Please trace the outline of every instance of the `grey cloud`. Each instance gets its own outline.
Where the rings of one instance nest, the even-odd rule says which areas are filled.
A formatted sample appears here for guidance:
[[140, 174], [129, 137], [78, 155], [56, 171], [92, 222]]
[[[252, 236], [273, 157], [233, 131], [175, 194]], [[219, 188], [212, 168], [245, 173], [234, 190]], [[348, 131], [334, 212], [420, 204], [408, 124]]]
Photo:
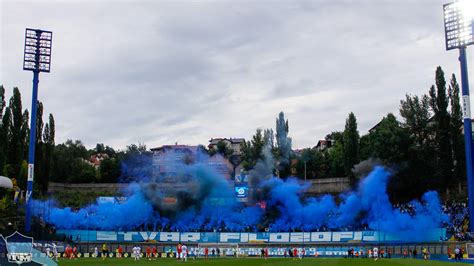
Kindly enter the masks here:
[[290, 133], [297, 147], [314, 146], [317, 140], [332, 131], [342, 129], [347, 115], [351, 110], [357, 115], [361, 134], [389, 112], [397, 113], [399, 101], [406, 92], [417, 94], [424, 93], [433, 82], [435, 66], [442, 65], [447, 73], [458, 72], [456, 54], [443, 51], [442, 0], [402, 1], [281, 1], [199, 2], [103, 1], [99, 3], [88, 1], [70, 3], [61, 1], [31, 4], [26, 2], [7, 1], [0, 6], [1, 17], [0, 82], [9, 87], [18, 86], [22, 89], [25, 106], [29, 107], [31, 76], [21, 71], [22, 40], [25, 26], [54, 30], [52, 72], [41, 76], [40, 97], [44, 102], [46, 111], [56, 114], [58, 142], [77, 137], [90, 146], [100, 141], [120, 149], [133, 142], [144, 141], [150, 146], [173, 143], [205, 144], [209, 138], [221, 136], [249, 138], [257, 127], [274, 127], [274, 118], [283, 109], [290, 121]]

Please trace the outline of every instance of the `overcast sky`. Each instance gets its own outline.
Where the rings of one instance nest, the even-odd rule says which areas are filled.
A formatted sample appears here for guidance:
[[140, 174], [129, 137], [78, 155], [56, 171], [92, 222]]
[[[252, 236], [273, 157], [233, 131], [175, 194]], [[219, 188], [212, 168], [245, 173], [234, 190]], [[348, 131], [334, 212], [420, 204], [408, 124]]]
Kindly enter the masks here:
[[[434, 82], [434, 71], [440, 64], [448, 75], [454, 72], [459, 76], [458, 51], [445, 51], [443, 25], [442, 0], [276, 1], [36, 1], [0, 0], [0, 83], [7, 89], [7, 97], [11, 96], [13, 87], [20, 87], [24, 107], [31, 109], [31, 87], [32, 73], [22, 70], [24, 31], [27, 27], [54, 31], [51, 73], [40, 74], [39, 99], [45, 104], [45, 114], [53, 113], [56, 120], [56, 143], [70, 139], [81, 139], [89, 148], [100, 142], [120, 149], [129, 144], [143, 142], [150, 148], [165, 144], [207, 144], [211, 137], [251, 137], [257, 128], [274, 128], [278, 112], [283, 111], [288, 119], [294, 148], [311, 147], [331, 131], [343, 130], [346, 117], [351, 110], [357, 116], [361, 136], [389, 112], [397, 114], [400, 102], [406, 93], [423, 95]], [[473, 53], [469, 51], [470, 82], [473, 90]]]

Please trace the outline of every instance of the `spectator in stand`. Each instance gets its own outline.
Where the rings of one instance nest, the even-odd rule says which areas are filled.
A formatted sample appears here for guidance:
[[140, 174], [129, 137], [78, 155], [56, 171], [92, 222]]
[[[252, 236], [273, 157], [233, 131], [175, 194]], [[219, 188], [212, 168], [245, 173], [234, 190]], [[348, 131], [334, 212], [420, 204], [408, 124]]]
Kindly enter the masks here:
[[122, 258], [122, 256], [123, 250], [121, 246], [119, 245], [117, 249], [117, 256], [118, 258]]
[[102, 248], [102, 259], [105, 260], [105, 259], [108, 255], [108, 251], [106, 243], [103, 243]]

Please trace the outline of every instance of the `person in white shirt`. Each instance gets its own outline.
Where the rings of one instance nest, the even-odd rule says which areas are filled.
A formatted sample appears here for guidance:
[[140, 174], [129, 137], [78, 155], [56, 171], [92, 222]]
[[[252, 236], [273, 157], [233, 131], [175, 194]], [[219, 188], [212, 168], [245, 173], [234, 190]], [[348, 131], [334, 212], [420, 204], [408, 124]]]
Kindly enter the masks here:
[[139, 246], [135, 246], [133, 249], [134, 259], [135, 261], [140, 260], [140, 258], [141, 248]]
[[373, 258], [376, 260], [378, 260], [378, 249], [379, 248], [375, 247], [373, 249]]
[[187, 254], [188, 252], [186, 244], [183, 244], [181, 248], [182, 249], [181, 256], [181, 260], [185, 261], [186, 263], [187, 259]]
[[198, 248], [196, 247], [194, 248], [192, 248], [193, 258], [193, 260], [196, 260], [198, 255]]
[[95, 245], [94, 250], [93, 257], [96, 258], [99, 256], [98, 249], [97, 245], [96, 247]]
[[56, 261], [58, 261], [59, 253], [58, 255], [57, 247], [55, 243], [52, 244], [53, 248], [53, 256]]
[[47, 257], [51, 258], [51, 251], [49, 246], [48, 246], [45, 251], [46, 251], [46, 253]]

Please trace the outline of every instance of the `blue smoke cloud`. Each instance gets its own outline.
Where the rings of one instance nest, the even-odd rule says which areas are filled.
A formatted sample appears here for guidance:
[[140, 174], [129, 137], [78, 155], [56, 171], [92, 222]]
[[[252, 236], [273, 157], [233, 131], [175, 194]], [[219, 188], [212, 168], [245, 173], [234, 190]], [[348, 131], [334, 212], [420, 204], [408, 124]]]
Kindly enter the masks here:
[[[328, 195], [317, 197], [305, 197], [304, 193], [310, 187], [292, 178], [285, 180], [268, 176], [271, 171], [265, 170], [263, 165], [273, 165], [272, 159], [268, 158], [260, 163], [256, 170], [251, 173], [251, 177], [255, 179], [254, 197], [259, 201], [265, 202], [265, 209], [258, 204], [246, 205], [238, 202], [234, 193], [233, 183], [217, 173], [208, 163], [209, 157], [204, 156], [192, 163], [179, 165], [176, 171], [180, 173], [179, 182], [186, 180], [187, 185], [180, 188], [173, 183], [167, 183], [160, 178], [148, 177], [142, 181], [136, 180], [122, 193], [128, 198], [122, 203], [95, 203], [78, 210], [73, 210], [67, 207], [61, 208], [53, 201], [33, 201], [35, 214], [59, 229], [135, 230], [211, 231], [217, 230], [228, 231], [255, 231], [267, 227], [272, 231], [287, 231], [302, 230], [306, 231], [327, 230], [359, 230], [363, 229], [378, 230], [406, 237], [412, 241], [422, 241], [431, 230], [439, 227], [449, 219], [442, 212], [440, 200], [436, 192], [426, 192], [421, 201], [412, 201], [415, 208], [415, 214], [402, 213], [391, 205], [386, 189], [390, 173], [380, 165], [361, 181], [357, 189], [335, 197]], [[177, 202], [170, 205], [163, 201], [170, 196], [176, 198]], [[259, 170], [266, 176], [258, 176]]]

